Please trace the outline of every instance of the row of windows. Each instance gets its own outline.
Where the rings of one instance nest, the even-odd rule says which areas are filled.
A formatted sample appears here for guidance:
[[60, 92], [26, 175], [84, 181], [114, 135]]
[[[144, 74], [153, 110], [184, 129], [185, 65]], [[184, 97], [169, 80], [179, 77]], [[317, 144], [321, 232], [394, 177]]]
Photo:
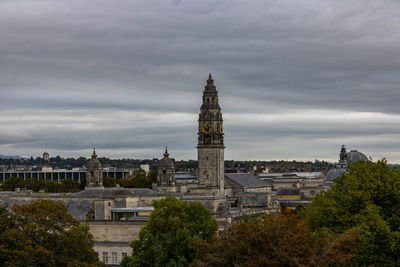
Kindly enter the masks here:
[[122, 252], [121, 254], [121, 258], [119, 260], [118, 257], [118, 253], [116, 252], [112, 252], [111, 254], [111, 258], [109, 258], [109, 253], [107, 252], [103, 252], [103, 257], [102, 259], [103, 263], [108, 264], [119, 264], [122, 260], [123, 258], [127, 256], [127, 254], [126, 252]]

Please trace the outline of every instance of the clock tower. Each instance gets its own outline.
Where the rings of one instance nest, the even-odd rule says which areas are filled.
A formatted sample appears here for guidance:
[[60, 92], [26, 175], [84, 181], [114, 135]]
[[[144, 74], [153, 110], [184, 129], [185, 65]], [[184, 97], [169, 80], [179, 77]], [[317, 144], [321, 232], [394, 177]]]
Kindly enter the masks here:
[[203, 94], [203, 102], [200, 109], [198, 135], [198, 179], [199, 185], [217, 189], [219, 194], [224, 194], [224, 143], [223, 122], [221, 110], [218, 101], [218, 93], [211, 75], [210, 73]]

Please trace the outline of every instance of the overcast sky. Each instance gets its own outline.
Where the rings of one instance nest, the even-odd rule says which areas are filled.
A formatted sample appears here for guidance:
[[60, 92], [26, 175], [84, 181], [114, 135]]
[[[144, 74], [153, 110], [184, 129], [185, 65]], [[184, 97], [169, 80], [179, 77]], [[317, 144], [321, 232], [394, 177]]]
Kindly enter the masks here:
[[197, 122], [202, 94], [208, 74], [212, 72], [219, 93], [225, 126], [225, 159], [337, 160], [341, 144], [360, 151], [375, 160], [385, 157], [390, 162], [400, 163], [400, 0], [276, 0], [272, 1], [214, 0], [90, 0], [0, 0], [0, 155], [40, 156], [46, 150], [53, 156], [90, 156], [92, 147], [96, 147], [99, 155], [114, 158], [161, 158], [166, 143], [172, 157], [179, 159], [197, 159]]

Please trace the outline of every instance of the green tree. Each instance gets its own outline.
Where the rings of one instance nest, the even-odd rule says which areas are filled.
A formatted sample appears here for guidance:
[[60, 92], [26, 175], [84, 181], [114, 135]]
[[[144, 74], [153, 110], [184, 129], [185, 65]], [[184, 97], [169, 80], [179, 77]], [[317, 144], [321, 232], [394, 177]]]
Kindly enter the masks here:
[[268, 215], [261, 217], [247, 217], [223, 230], [213, 237], [211, 242], [201, 244], [198, 250], [192, 266], [203, 267], [212, 266], [219, 267], [242, 266], [348, 266], [354, 254], [354, 244], [356, 240], [356, 235], [352, 233], [337, 235], [327, 232], [314, 233], [308, 230], [308, 227], [305, 222], [300, 220], [294, 212], [285, 211], [284, 213]]
[[164, 199], [153, 201], [154, 210], [155, 209], [146, 225], [141, 230], [139, 234], [139, 239], [132, 242], [133, 251], [131, 256], [124, 259], [121, 266], [188, 266], [194, 258], [197, 242], [207, 242], [217, 230], [217, 225], [216, 220], [211, 217], [210, 213], [202, 204], [194, 202], [189, 204], [185, 202], [179, 201], [173, 197], [168, 197]]
[[24, 185], [24, 180], [20, 178], [8, 178], [0, 185], [0, 189], [3, 191], [15, 191], [15, 188], [22, 188], [26, 185]]
[[65, 206], [61, 203], [45, 200], [40, 200], [28, 205], [17, 205], [13, 207], [11, 212], [4, 212], [0, 214], [0, 266], [104, 266], [98, 260], [98, 255], [93, 249], [94, 242], [92, 236], [89, 232], [87, 226], [80, 225], [78, 221], [68, 214]]
[[111, 177], [106, 177], [103, 179], [103, 183], [104, 187], [115, 187], [117, 183], [117, 180]]
[[4, 207], [0, 207], [0, 215], [3, 213], [7, 212], [7, 211]]
[[65, 179], [62, 183], [65, 188], [65, 191], [68, 192], [76, 192], [80, 191], [80, 183], [72, 180], [73, 179]]
[[382, 160], [375, 163], [370, 161], [366, 162], [358, 162], [350, 164], [345, 174], [335, 180], [335, 185], [323, 194], [317, 195], [307, 209], [304, 210], [303, 214], [313, 230], [324, 229], [334, 230], [343, 233], [352, 229], [357, 231], [360, 239], [358, 243], [359, 252], [355, 260], [356, 264], [365, 266], [372, 265], [382, 266], [389, 265], [400, 265], [400, 171], [396, 169], [392, 169], [387, 166], [386, 161]]
[[147, 178], [153, 182], [157, 182], [157, 178], [158, 172], [157, 170], [150, 170], [147, 176]]
[[48, 191], [47, 190], [46, 182], [44, 180], [40, 180], [31, 178], [29, 179], [23, 180], [24, 188], [25, 188], [29, 190], [33, 190], [31, 191], [37, 192], [40, 190]]
[[143, 170], [139, 168], [139, 169], [133, 171], [131, 176], [134, 178], [145, 178], [146, 176], [146, 172]]
[[132, 188], [151, 188], [152, 186], [152, 181], [150, 179], [143, 177], [137, 177], [132, 179]]

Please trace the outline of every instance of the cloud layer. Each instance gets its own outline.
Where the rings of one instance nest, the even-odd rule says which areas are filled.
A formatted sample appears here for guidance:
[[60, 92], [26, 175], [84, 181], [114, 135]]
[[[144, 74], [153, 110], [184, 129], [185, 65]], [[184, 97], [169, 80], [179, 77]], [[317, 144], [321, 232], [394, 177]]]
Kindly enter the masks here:
[[396, 1], [359, 0], [321, 1], [314, 0], [250, 1], [231, 0], [221, 1], [154, 0], [150, 1], [108, 1], [2, 0], [0, 6], [0, 154], [40, 155], [44, 150], [64, 156], [88, 156], [91, 147], [96, 146], [100, 154], [111, 157], [150, 158], [161, 156], [164, 144], [168, 143], [171, 155], [179, 159], [196, 158], [197, 115], [206, 78], [210, 71], [214, 74], [225, 121], [227, 159], [321, 159], [336, 160], [341, 145], [345, 144], [351, 149], [357, 149], [376, 159], [384, 157], [393, 162], [400, 162], [400, 105], [400, 55], [399, 51], [400, 3]]

